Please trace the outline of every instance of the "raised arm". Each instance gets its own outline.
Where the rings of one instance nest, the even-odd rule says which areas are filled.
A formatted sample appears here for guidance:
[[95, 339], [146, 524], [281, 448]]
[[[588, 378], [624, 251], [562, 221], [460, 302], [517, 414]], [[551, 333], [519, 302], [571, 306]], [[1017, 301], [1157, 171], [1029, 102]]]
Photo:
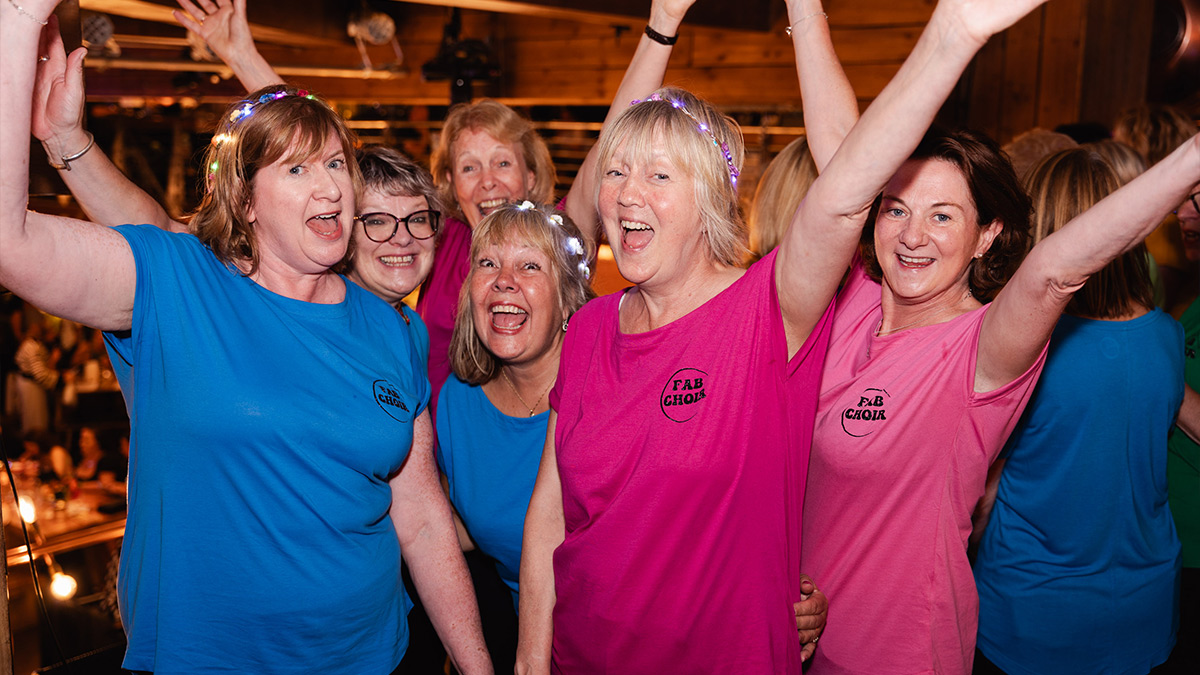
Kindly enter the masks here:
[[553, 552], [565, 539], [565, 529], [561, 484], [556, 461], [555, 434], [557, 413], [552, 409], [549, 415], [547, 437], [543, 455], [526, 517], [520, 570], [519, 629], [516, 665], [517, 675], [549, 675], [550, 668], [553, 628], [552, 615], [556, 599], [553, 566]]
[[[126, 329], [131, 325], [135, 280], [134, 259], [127, 243], [117, 232], [85, 222], [28, 212], [29, 144], [31, 105], [38, 56], [62, 52], [55, 18], [42, 30], [55, 5], [55, 0], [21, 0], [20, 4], [13, 2], [0, 3], [0, 41], [5, 52], [0, 64], [0, 262], [0, 285], [51, 314], [106, 330]], [[83, 58], [77, 51], [72, 58]]]
[[126, 177], [94, 143], [94, 138], [83, 129], [84, 105], [83, 50], [77, 50], [67, 57], [60, 39], [54, 39], [47, 46], [46, 61], [39, 61], [35, 83], [31, 126], [33, 135], [41, 141], [49, 163], [58, 170], [59, 175], [91, 220], [102, 225], [114, 226], [129, 223], [149, 223], [168, 230], [183, 231], [187, 227], [170, 218], [161, 205]]
[[1007, 384], [1027, 370], [1037, 359], [1073, 293], [1079, 290], [1090, 276], [1141, 241], [1158, 226], [1164, 216], [1185, 200], [1189, 192], [1200, 183], [1200, 136], [1193, 136], [1162, 161], [1098, 203], [1037, 244], [993, 303], [981, 327], [975, 386], [977, 392], [990, 391]]
[[[658, 42], [643, 33], [602, 126], [602, 130], [608, 127], [633, 100], [644, 98], [662, 86], [666, 70], [674, 46]], [[594, 145], [587, 155], [565, 199], [565, 211], [594, 244], [599, 238], [600, 224], [594, 201], [597, 155]], [[653, 0], [647, 26], [659, 34], [668, 38], [676, 37], [684, 16], [695, 0]]]
[[432, 451], [433, 432], [428, 411], [424, 411], [415, 422], [413, 446], [402, 470], [391, 480], [392, 496], [391, 515], [404, 557], [426, 610], [456, 669], [464, 674], [493, 672], [482, 634], [477, 604], [467, 568], [455, 533], [449, 504], [439, 483]]
[[790, 34], [795, 51], [796, 65], [803, 104], [805, 131], [814, 162], [819, 172], [823, 170], [858, 119], [858, 106], [854, 91], [833, 49], [830, 27], [820, 0], [788, 0], [787, 7]]
[[831, 300], [856, 247], [871, 204], [893, 174], [912, 153], [973, 56], [990, 36], [1008, 27], [1045, 0], [941, 0], [914, 49], [896, 75], [858, 121], [807, 194], [781, 244], [774, 271], [791, 355], [799, 349]]
[[230, 67], [234, 74], [248, 91], [255, 91], [266, 86], [285, 83], [258, 51], [254, 43], [246, 13], [246, 0], [198, 0], [194, 4], [188, 0], [176, 0], [183, 11], [175, 10], [171, 13], [181, 25], [201, 37], [221, 60]]

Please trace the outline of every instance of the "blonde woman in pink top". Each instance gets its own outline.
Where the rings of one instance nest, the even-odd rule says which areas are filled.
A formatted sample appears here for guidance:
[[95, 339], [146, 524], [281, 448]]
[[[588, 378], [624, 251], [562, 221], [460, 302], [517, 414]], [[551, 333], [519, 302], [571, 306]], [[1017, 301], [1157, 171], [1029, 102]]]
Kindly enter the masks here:
[[666, 88], [622, 113], [600, 137], [596, 200], [619, 270], [635, 287], [591, 302], [576, 314], [564, 340], [559, 378], [551, 396], [551, 427], [527, 518], [521, 570], [519, 673], [797, 673], [813, 641], [802, 651], [792, 621], [792, 603], [801, 598], [800, 514], [820, 369], [831, 327], [831, 301], [854, 250], [876, 194], [912, 152], [962, 71], [984, 41], [1038, 4], [1038, 0], [947, 1], [939, 8], [913, 54], [856, 127], [841, 141], [857, 110], [852, 91], [838, 70], [819, 3], [797, 0], [788, 4], [814, 160], [824, 170], [802, 202], [779, 248], [746, 270], [740, 267], [746, 232], [738, 216], [736, 186], [743, 152], [739, 128], [711, 105], [679, 89]]

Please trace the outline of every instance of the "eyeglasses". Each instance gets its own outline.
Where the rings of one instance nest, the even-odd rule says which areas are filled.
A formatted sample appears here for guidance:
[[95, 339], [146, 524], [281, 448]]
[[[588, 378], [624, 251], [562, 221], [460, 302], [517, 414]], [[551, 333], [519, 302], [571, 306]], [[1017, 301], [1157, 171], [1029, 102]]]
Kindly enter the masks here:
[[367, 237], [374, 242], [381, 243], [389, 241], [397, 232], [402, 222], [409, 233], [414, 239], [422, 240], [434, 237], [439, 229], [441, 213], [435, 210], [422, 210], [414, 212], [403, 218], [384, 212], [369, 213], [358, 216], [354, 219], [362, 223]]
[[[1200, 192], [1189, 194], [1188, 199], [1191, 203], [1193, 208], [1198, 216], [1200, 216], [1200, 201], [1198, 201], [1198, 197], [1200, 197]], [[1177, 216], [1179, 215], [1179, 210], [1181, 209], [1176, 209], [1173, 213]]]

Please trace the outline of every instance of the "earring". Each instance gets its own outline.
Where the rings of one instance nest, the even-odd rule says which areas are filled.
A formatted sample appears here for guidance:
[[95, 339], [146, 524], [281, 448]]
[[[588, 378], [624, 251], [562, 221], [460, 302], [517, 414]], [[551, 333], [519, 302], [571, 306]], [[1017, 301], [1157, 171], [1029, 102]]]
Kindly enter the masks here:
[[983, 253], [976, 253], [974, 256], [975, 259], [979, 259], [982, 258]]
[[561, 327], [563, 332], [565, 333], [568, 329], [568, 321], [569, 320], [565, 319], [564, 320]]

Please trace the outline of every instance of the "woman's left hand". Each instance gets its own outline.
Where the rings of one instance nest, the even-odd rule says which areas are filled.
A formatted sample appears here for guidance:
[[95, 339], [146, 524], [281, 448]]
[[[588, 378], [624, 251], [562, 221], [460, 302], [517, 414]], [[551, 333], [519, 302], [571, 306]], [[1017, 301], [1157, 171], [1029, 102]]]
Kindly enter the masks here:
[[822, 592], [818, 590], [810, 577], [802, 573], [801, 578], [802, 600], [794, 604], [794, 609], [799, 640], [802, 646], [801, 660], [806, 661], [812, 657], [815, 651], [818, 640], [825, 627], [828, 613], [828, 599]]
[[56, 159], [82, 147], [79, 140], [87, 135], [83, 130], [84, 106], [83, 61], [87, 51], [83, 48], [78, 48], [69, 55], [65, 53], [56, 17], [52, 15], [49, 20], [49, 26], [43, 31], [34, 86], [31, 122], [31, 133], [46, 145], [48, 153]]

